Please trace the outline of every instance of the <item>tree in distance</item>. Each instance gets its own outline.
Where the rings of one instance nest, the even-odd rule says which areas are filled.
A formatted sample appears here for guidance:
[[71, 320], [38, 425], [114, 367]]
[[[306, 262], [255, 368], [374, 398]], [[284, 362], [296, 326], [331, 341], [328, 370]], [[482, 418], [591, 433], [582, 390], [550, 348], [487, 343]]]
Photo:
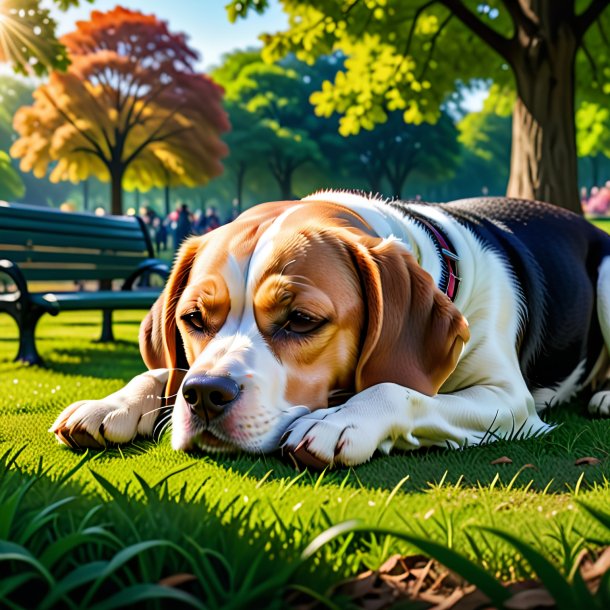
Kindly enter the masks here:
[[20, 109], [15, 115], [14, 126], [20, 137], [11, 148], [11, 156], [21, 159], [20, 168], [41, 177], [50, 169], [50, 180], [80, 182], [92, 175], [111, 184], [112, 214], [122, 214], [122, 188], [144, 190], [178, 184], [192, 186], [205, 183], [222, 172], [221, 158], [228, 152], [220, 136], [229, 129], [229, 122], [222, 106], [222, 89], [206, 76], [195, 71], [196, 52], [188, 46], [184, 35], [170, 33], [167, 24], [154, 16], [118, 7], [108, 12], [93, 11], [90, 20], [78, 22], [75, 31], [62, 37], [60, 41], [68, 51], [70, 64], [66, 72], [52, 71], [47, 82], [34, 91], [34, 104]]
[[281, 63], [270, 65], [262, 60], [259, 52], [238, 51], [225, 57], [223, 65], [213, 72], [214, 79], [225, 88], [227, 102], [231, 110], [231, 115], [240, 131], [251, 132], [249, 145], [241, 151], [235, 149], [241, 135], [236, 131], [228, 136], [232, 149], [233, 160], [229, 157], [229, 164], [242, 162], [240, 168], [257, 163], [262, 157], [278, 186], [281, 198], [293, 199], [293, 178], [296, 171], [307, 164], [323, 162], [318, 144], [307, 128], [307, 116], [312, 114], [308, 90], [302, 74], [292, 66], [286, 66]]

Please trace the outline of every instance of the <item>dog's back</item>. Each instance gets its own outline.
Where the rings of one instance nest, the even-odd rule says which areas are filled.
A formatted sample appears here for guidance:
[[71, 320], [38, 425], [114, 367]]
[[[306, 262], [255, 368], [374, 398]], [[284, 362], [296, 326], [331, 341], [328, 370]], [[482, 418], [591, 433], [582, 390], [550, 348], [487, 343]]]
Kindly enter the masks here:
[[522, 296], [528, 319], [520, 337], [519, 353], [522, 372], [530, 387], [550, 387], [566, 379], [581, 367], [581, 383], [595, 365], [604, 345], [596, 311], [596, 288], [599, 268], [603, 258], [610, 255], [610, 237], [583, 218], [566, 210], [545, 203], [496, 198], [479, 198], [458, 201], [439, 205], [443, 210], [472, 231], [487, 245], [497, 251], [506, 261], [514, 276]]

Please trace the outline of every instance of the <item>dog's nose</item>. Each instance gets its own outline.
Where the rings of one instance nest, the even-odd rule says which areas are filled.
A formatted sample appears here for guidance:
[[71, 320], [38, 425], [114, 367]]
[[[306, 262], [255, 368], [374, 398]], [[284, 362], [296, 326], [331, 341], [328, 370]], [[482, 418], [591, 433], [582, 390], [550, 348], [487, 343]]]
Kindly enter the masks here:
[[195, 412], [204, 416], [206, 412], [212, 414], [219, 414], [231, 403], [237, 398], [240, 392], [240, 386], [232, 379], [225, 376], [210, 376], [203, 374], [191, 376], [184, 381], [182, 392], [185, 400]]

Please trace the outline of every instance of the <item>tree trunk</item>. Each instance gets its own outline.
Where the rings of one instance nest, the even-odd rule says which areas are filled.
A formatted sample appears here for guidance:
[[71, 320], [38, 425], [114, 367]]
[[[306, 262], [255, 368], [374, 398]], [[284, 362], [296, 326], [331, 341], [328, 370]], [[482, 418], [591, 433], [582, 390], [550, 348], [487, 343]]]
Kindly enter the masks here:
[[280, 196], [282, 200], [290, 200], [294, 198], [292, 191], [292, 171], [288, 170], [279, 178], [278, 183], [280, 190]]
[[83, 181], [83, 210], [88, 212], [89, 208], [89, 183], [88, 179], [87, 179]]
[[507, 195], [511, 197], [542, 200], [582, 214], [578, 193], [576, 144], [574, 121], [574, 64], [578, 43], [568, 23], [550, 23], [545, 21], [545, 11], [540, 10], [541, 25], [533, 33], [520, 29], [518, 38], [521, 42], [520, 49], [512, 61], [517, 83], [517, 98], [513, 113], [511, 169]]
[[111, 213], [114, 215], [119, 215], [123, 214], [123, 192], [122, 188], [123, 168], [119, 166], [111, 169]]
[[170, 195], [170, 187], [168, 183], [164, 188], [164, 199], [165, 217], [169, 216], [170, 212], [171, 212]]

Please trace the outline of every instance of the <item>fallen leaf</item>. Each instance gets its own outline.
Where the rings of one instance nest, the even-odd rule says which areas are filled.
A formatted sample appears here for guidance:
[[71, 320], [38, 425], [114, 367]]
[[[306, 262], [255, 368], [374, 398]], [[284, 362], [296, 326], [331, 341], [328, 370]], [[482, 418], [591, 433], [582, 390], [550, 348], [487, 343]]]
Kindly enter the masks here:
[[579, 458], [575, 461], [575, 465], [595, 465], [601, 463], [601, 460], [595, 457], [581, 457], [583, 458]]
[[499, 464], [511, 464], [514, 462], [510, 458], [506, 456], [502, 456], [490, 462], [490, 464], [494, 465]]
[[196, 576], [192, 574], [188, 573], [177, 573], [159, 580], [158, 583], [159, 585], [169, 587], [177, 587], [188, 582], [197, 580]]

